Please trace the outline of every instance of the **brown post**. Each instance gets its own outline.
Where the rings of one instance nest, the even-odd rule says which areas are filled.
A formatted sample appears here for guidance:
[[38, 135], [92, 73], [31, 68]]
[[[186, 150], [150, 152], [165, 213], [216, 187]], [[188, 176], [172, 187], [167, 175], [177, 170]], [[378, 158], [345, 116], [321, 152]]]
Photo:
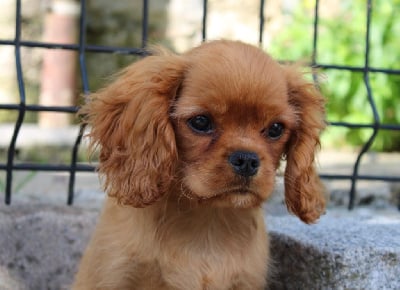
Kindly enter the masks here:
[[[2, 45], [0, 47], [0, 103], [5, 104], [14, 104], [18, 102], [18, 88], [17, 88], [15, 63], [14, 48], [10, 46]], [[0, 39], [13, 39], [15, 32], [15, 1], [7, 0], [2, 2], [0, 12]], [[7, 117], [11, 112], [0, 110], [0, 121], [9, 120]]]
[[[76, 70], [77, 54], [75, 51], [62, 49], [45, 49], [43, 56], [43, 60], [41, 76], [41, 90], [39, 104], [47, 106], [69, 106], [74, 105], [76, 93]], [[76, 43], [77, 33], [77, 19], [79, 11], [79, 4], [74, 0], [53, 0], [45, 19], [44, 30], [44, 42], [64, 44], [71, 44]], [[70, 125], [71, 114], [52, 112], [40, 112], [39, 117], [39, 126], [43, 127], [58, 128]]]

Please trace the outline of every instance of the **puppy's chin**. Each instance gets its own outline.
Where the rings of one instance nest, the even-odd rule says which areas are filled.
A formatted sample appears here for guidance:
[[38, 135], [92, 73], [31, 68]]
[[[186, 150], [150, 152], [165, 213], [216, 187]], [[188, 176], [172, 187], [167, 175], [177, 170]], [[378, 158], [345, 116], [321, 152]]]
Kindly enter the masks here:
[[185, 188], [182, 194], [189, 199], [193, 201], [196, 201], [199, 205], [206, 206], [222, 208], [252, 208], [259, 207], [265, 199], [265, 197], [262, 197], [259, 193], [252, 189], [245, 187], [236, 187], [220, 189], [215, 188], [211, 189], [201, 188], [195, 188], [186, 183]]
[[263, 201], [258, 195], [253, 192], [249, 192], [245, 191], [241, 192], [237, 191], [232, 191], [234, 192], [229, 192], [222, 194], [217, 195], [209, 198], [199, 200], [200, 204], [208, 205], [213, 207], [228, 208], [252, 208], [259, 207]]

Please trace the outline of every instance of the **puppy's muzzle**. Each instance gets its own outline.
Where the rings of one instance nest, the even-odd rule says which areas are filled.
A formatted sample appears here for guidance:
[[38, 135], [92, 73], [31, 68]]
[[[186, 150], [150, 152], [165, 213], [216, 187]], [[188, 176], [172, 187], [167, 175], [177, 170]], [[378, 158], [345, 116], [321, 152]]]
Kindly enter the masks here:
[[228, 161], [232, 167], [235, 173], [241, 176], [245, 177], [249, 177], [254, 176], [257, 172], [260, 165], [260, 160], [257, 154], [253, 152], [245, 151], [235, 151], [228, 157]]

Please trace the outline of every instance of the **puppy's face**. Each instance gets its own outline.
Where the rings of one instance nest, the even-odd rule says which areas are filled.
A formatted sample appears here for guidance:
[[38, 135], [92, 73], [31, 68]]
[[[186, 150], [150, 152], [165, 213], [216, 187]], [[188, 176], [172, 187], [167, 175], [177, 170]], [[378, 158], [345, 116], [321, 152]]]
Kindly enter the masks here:
[[90, 101], [81, 108], [80, 113], [85, 116], [83, 121], [91, 126], [91, 149], [100, 148], [99, 172], [105, 176], [104, 187], [108, 194], [122, 204], [138, 207], [144, 207], [161, 200], [163, 196], [177, 193], [208, 205], [245, 208], [258, 206], [272, 191], [276, 170], [283, 154], [286, 158], [285, 179], [285, 200], [288, 210], [307, 223], [315, 222], [324, 211], [325, 201], [321, 184], [314, 166], [314, 154], [319, 144], [319, 135], [324, 126], [324, 100], [312, 83], [303, 79], [303, 75], [293, 67], [281, 66], [260, 49], [243, 43], [230, 41], [214, 41], [200, 46], [182, 55], [175, 55], [162, 50], [126, 68], [115, 81], [103, 89], [89, 96]]
[[296, 129], [296, 114], [289, 101], [287, 84], [282, 67], [265, 54], [252, 47], [241, 47], [224, 52], [223, 48], [210, 46], [199, 51], [195, 51], [186, 56], [190, 63], [172, 110], [172, 121], [174, 125], [180, 165], [178, 166], [183, 194], [200, 202], [217, 206], [238, 207], [252, 207], [257, 206], [268, 197], [273, 188], [276, 170], [292, 131]]

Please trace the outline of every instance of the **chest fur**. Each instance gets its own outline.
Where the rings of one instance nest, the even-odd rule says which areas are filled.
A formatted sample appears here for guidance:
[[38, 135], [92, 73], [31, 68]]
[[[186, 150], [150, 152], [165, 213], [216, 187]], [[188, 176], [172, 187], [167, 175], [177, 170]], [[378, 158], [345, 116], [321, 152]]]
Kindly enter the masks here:
[[169, 286], [164, 289], [258, 289], [257, 285], [261, 285], [265, 279], [267, 267], [268, 242], [262, 217], [255, 214], [244, 215], [233, 211], [217, 211], [208, 213], [194, 212], [184, 218], [180, 216], [175, 216], [168, 215], [168, 219], [160, 219], [155, 232], [155, 241], [158, 245], [154, 249], [154, 260], [164, 284]]

